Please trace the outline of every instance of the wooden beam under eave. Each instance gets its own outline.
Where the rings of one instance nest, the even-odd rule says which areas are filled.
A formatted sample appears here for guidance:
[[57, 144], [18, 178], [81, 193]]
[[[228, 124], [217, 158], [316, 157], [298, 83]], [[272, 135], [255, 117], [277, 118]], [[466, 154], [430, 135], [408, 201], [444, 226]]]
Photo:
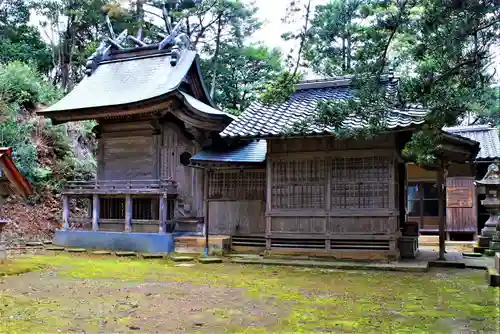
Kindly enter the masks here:
[[158, 112], [169, 112], [173, 107], [173, 101], [171, 99], [158, 103], [154, 103], [139, 105], [136, 107], [127, 105], [123, 106], [116, 106], [110, 107], [75, 110], [40, 112], [39, 115], [45, 117], [50, 118], [54, 124], [59, 124], [72, 121], [91, 120], [104, 119], [110, 117], [121, 117], [154, 114]]

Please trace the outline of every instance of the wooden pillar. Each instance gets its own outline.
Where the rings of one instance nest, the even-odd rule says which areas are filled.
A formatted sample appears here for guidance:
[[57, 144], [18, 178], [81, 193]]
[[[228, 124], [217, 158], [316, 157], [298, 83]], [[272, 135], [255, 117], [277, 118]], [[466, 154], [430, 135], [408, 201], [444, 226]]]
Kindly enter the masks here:
[[133, 208], [132, 203], [132, 199], [131, 195], [126, 195], [125, 200], [125, 232], [132, 232], [132, 212]]
[[266, 250], [271, 250], [271, 226], [272, 220], [271, 222], [272, 200], [272, 161], [270, 157], [268, 157], [266, 167], [266, 213], [265, 217], [266, 229], [265, 235], [266, 239]]
[[70, 227], [69, 223], [70, 209], [69, 196], [65, 195], [62, 195], [63, 209], [62, 219], [63, 223], [63, 230], [68, 230]]
[[208, 200], [209, 196], [209, 173], [211, 173], [211, 169], [208, 169], [204, 176], [204, 187], [203, 191], [204, 195], [204, 206], [205, 204], [204, 211], [205, 218], [204, 221], [204, 225], [205, 245], [205, 256], [209, 256], [209, 204]]
[[159, 233], [166, 233], [166, 227], [168, 214], [167, 195], [165, 194], [161, 194], [159, 200]]
[[93, 204], [92, 223], [92, 229], [93, 231], [97, 231], [99, 230], [99, 226], [100, 206], [100, 202], [99, 195], [97, 194], [93, 194]]
[[446, 229], [446, 221], [444, 213], [445, 208], [444, 185], [444, 165], [441, 160], [437, 176], [437, 180], [438, 200], [439, 204], [438, 205], [439, 227], [439, 260], [445, 260], [445, 251]]
[[208, 231], [206, 227], [208, 222], [208, 210], [209, 206], [208, 197], [208, 186], [209, 176], [210, 170], [206, 168], [203, 172], [203, 213], [204, 219], [203, 234], [206, 235]]

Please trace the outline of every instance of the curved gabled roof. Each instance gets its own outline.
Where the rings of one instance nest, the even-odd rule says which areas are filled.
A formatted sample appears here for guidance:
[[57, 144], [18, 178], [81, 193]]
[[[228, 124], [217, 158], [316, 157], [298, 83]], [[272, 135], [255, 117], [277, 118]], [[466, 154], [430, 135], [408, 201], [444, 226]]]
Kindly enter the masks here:
[[[55, 104], [37, 113], [40, 115], [51, 118], [59, 122], [102, 117], [105, 112], [111, 116], [115, 113], [121, 115], [130, 111], [148, 106], [148, 110], [152, 110], [158, 104], [172, 96], [178, 97], [188, 108], [193, 109], [202, 117], [221, 121], [227, 125], [234, 118], [221, 111], [217, 110], [207, 93], [200, 73], [198, 56], [194, 50], [183, 50], [180, 57], [176, 62], [172, 62], [171, 53], [160, 50], [153, 53], [130, 53], [114, 54], [99, 63], [98, 67], [90, 75], [85, 77], [75, 88]], [[181, 90], [181, 86], [190, 87], [196, 98]]]
[[86, 77], [70, 92], [55, 104], [44, 110], [44, 112], [65, 111], [94, 108], [119, 106], [151, 99], [164, 95], [177, 89], [186, 75], [192, 64], [196, 55], [194, 51], [186, 51], [175, 67], [170, 65], [170, 54], [160, 54], [152, 56], [123, 59], [102, 62], [92, 75]]

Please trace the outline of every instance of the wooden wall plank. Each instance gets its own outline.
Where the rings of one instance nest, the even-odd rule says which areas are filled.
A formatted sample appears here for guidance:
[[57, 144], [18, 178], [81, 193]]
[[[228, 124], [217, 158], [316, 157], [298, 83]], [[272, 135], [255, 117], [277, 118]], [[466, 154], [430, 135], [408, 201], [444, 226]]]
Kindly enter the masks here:
[[446, 213], [447, 231], [451, 232], [455, 231], [460, 232], [471, 232], [476, 233], [477, 229], [477, 203], [474, 182], [474, 177], [448, 177], [446, 181], [446, 186], [448, 189], [452, 187], [459, 187], [468, 188], [472, 194], [472, 207], [447, 207]]
[[144, 133], [138, 136], [118, 137], [110, 136], [105, 132], [102, 137], [103, 160], [102, 167], [102, 175], [99, 177], [104, 180], [119, 180], [142, 179], [153, 179], [154, 162], [153, 137], [151, 133]]
[[264, 217], [265, 209], [265, 203], [261, 200], [242, 200], [240, 201], [212, 201], [208, 202], [208, 218], [210, 223], [209, 232], [211, 234], [223, 234], [227, 235], [244, 234], [254, 234], [265, 233], [265, 221]]

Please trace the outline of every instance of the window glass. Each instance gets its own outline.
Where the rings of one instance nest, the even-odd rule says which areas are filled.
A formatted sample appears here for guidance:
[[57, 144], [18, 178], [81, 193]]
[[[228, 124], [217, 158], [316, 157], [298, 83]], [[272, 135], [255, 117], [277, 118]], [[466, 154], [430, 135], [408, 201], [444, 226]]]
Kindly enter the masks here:
[[408, 203], [408, 215], [411, 216], [420, 216], [420, 200], [409, 200]]
[[408, 187], [408, 201], [416, 200], [419, 198], [418, 193], [418, 188], [417, 184], [410, 184], [409, 182]]
[[423, 207], [423, 216], [427, 216], [427, 217], [431, 216], [436, 217], [439, 215], [438, 210], [439, 204], [438, 200], [424, 200]]
[[438, 197], [437, 188], [436, 183], [426, 182], [421, 184], [424, 196], [423, 195], [424, 199], [437, 199]]

